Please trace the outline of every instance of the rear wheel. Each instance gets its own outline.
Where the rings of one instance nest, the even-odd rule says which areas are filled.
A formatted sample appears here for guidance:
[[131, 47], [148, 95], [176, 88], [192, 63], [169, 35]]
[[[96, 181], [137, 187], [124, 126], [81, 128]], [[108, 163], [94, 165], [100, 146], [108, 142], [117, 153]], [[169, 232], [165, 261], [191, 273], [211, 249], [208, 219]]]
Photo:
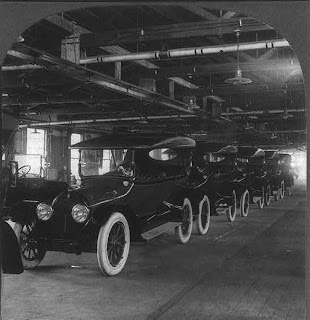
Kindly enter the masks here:
[[285, 186], [284, 181], [281, 181], [279, 195], [281, 200], [282, 198], [283, 200], [285, 193]]
[[266, 188], [262, 187], [262, 197], [259, 199], [258, 204], [259, 209], [263, 209], [264, 205], [265, 193], [265, 189]]
[[121, 272], [125, 265], [128, 257], [130, 245], [130, 233], [129, 226], [127, 220], [123, 214], [119, 212], [114, 212], [110, 217], [106, 223], [101, 227], [98, 237], [97, 242], [97, 257], [98, 263], [100, 268], [103, 273], [109, 276], [113, 276], [118, 274]]
[[290, 187], [288, 187], [287, 190], [288, 195], [291, 196], [292, 194], [292, 188]]
[[25, 269], [31, 269], [36, 267], [40, 264], [44, 257], [46, 253], [46, 248], [43, 242], [35, 238], [35, 231], [36, 223], [35, 221], [29, 224], [26, 224], [21, 228], [18, 231], [20, 234], [18, 238], [20, 243], [21, 256], [23, 265]]
[[264, 196], [264, 204], [265, 206], [269, 206], [270, 205], [271, 197], [271, 189], [270, 185], [267, 185], [266, 188]]
[[248, 190], [244, 190], [246, 191], [241, 195], [240, 204], [240, 215], [243, 217], [247, 217], [249, 212], [250, 197], [249, 192]]
[[233, 189], [231, 195], [230, 200], [229, 207], [226, 211], [228, 221], [233, 222], [235, 219], [237, 211], [237, 201], [235, 189], [234, 191]]
[[280, 193], [278, 189], [275, 194], [274, 192], [274, 196], [273, 194], [274, 198], [274, 200], [277, 201], [279, 200], [280, 194], [279, 196]]
[[185, 197], [181, 211], [182, 215], [182, 224], [175, 228], [175, 232], [178, 242], [185, 244], [189, 241], [191, 236], [193, 225], [193, 215], [191, 203], [189, 199]]
[[205, 195], [199, 204], [199, 213], [197, 219], [197, 227], [199, 234], [204, 235], [206, 234], [209, 228], [210, 222], [210, 211], [211, 211], [210, 207], [210, 203], [209, 198]]

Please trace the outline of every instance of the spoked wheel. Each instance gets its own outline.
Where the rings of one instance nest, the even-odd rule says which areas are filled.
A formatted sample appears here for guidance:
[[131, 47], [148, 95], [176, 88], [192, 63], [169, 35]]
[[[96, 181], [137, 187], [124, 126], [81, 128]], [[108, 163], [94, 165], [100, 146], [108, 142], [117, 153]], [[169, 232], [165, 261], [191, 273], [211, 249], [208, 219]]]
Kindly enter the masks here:
[[34, 268], [40, 264], [44, 257], [46, 253], [46, 247], [41, 241], [37, 240], [34, 234], [35, 228], [35, 222], [30, 223], [32, 224], [27, 224], [22, 227], [20, 231], [20, 238], [19, 236], [21, 254], [22, 262], [25, 269], [30, 269]]
[[109, 276], [113, 276], [118, 274], [121, 272], [125, 265], [128, 257], [130, 245], [130, 233], [129, 226], [127, 220], [123, 214], [119, 212], [114, 212], [110, 217], [106, 223], [101, 227], [98, 237], [97, 244], [97, 257], [98, 263], [100, 268], [103, 273]]
[[284, 181], [281, 181], [279, 193], [280, 199], [283, 199], [284, 198], [285, 190], [285, 186]]
[[271, 189], [270, 185], [267, 185], [266, 188], [264, 196], [264, 204], [265, 206], [269, 206], [270, 205], [271, 197]]
[[230, 200], [229, 207], [226, 211], [228, 221], [233, 222], [235, 219], [237, 211], [237, 201], [235, 189], [234, 191], [233, 189], [231, 195]]
[[193, 225], [193, 215], [191, 203], [189, 199], [185, 198], [183, 203], [182, 210], [182, 224], [178, 226], [175, 228], [175, 232], [178, 242], [185, 244], [189, 241], [191, 236]]
[[209, 198], [205, 195], [199, 204], [199, 213], [197, 219], [197, 228], [200, 235], [205, 235], [207, 232], [209, 228], [210, 222], [210, 211], [211, 211], [210, 207], [210, 203]]
[[243, 217], [247, 217], [249, 213], [250, 201], [250, 197], [249, 192], [248, 190], [244, 190], [246, 191], [241, 195], [240, 204], [240, 215]]
[[259, 209], [263, 209], [264, 205], [265, 193], [265, 189], [266, 188], [262, 187], [262, 196], [257, 203], [258, 203], [258, 205]]

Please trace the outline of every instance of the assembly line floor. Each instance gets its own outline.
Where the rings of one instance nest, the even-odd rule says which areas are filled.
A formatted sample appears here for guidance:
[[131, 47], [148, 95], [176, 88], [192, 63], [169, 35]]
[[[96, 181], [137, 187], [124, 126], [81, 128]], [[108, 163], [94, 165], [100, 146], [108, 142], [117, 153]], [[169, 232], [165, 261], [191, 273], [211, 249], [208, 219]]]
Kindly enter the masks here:
[[89, 319], [94, 320], [140, 320], [167, 319], [240, 320], [247, 319], [290, 320], [305, 319], [305, 214], [306, 188], [302, 181], [297, 180], [291, 196], [277, 202], [272, 200], [270, 206], [261, 210], [252, 205], [248, 218], [237, 217], [233, 223], [229, 223], [225, 216], [212, 216], [210, 228], [206, 236], [200, 236], [195, 232], [187, 245], [181, 245], [177, 243], [172, 232], [165, 234], [146, 243], [133, 244], [130, 249], [128, 261], [122, 273], [115, 277], [104, 277], [97, 266], [96, 254], [83, 254], [79, 256], [54, 252], [48, 252], [44, 260], [37, 269], [18, 275], [3, 275], [1, 300], [3, 320], [50, 320], [54, 319], [65, 320]]

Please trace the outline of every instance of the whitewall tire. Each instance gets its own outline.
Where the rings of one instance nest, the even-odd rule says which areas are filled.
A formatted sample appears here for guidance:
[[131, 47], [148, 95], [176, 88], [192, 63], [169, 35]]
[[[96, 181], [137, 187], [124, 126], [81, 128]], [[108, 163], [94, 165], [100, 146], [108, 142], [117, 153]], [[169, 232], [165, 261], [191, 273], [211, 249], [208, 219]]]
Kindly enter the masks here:
[[185, 198], [183, 204], [181, 211], [182, 215], [182, 224], [176, 227], [175, 230], [176, 237], [178, 242], [185, 244], [189, 241], [191, 236], [193, 225], [193, 215], [192, 206], [190, 200], [187, 198]]
[[232, 203], [226, 211], [228, 221], [233, 222], [235, 219], [237, 211], [237, 201], [236, 194], [235, 190], [232, 190], [231, 199], [233, 203]]
[[246, 191], [241, 195], [240, 202], [240, 215], [243, 217], [247, 217], [249, 213], [250, 201], [250, 197], [249, 192], [248, 190], [244, 190]]
[[208, 231], [210, 224], [210, 211], [211, 211], [210, 207], [210, 203], [209, 198], [205, 195], [199, 203], [199, 211], [197, 219], [197, 228], [200, 235], [205, 235]]
[[127, 220], [123, 214], [119, 212], [114, 212], [107, 221], [101, 228], [98, 236], [97, 243], [97, 257], [98, 263], [100, 268], [103, 273], [109, 276], [113, 276], [118, 274], [121, 272], [125, 265], [128, 257], [130, 245], [130, 233], [129, 226]]

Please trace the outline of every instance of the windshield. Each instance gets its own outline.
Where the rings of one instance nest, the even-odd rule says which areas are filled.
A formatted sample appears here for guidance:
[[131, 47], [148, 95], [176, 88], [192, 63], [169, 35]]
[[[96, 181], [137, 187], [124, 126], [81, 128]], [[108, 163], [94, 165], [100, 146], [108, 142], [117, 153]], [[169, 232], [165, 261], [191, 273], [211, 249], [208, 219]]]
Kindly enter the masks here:
[[132, 153], [127, 151], [127, 149], [118, 150], [112, 149], [106, 149], [102, 150], [80, 150], [80, 163], [79, 161], [80, 168], [80, 172], [81, 176], [96, 176], [105, 174], [110, 173], [114, 173], [119, 175], [119, 170], [117, 173], [116, 169], [121, 165], [127, 164], [131, 164], [132, 160]]

